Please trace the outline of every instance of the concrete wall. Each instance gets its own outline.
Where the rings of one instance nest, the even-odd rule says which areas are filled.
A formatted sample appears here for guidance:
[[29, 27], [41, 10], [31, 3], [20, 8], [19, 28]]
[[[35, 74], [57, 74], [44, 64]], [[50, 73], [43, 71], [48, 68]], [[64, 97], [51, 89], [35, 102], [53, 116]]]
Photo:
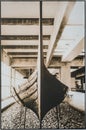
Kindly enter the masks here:
[[10, 96], [11, 94], [11, 87], [13, 86], [17, 88], [18, 88], [18, 86], [27, 81], [25, 80], [27, 79], [23, 79], [23, 75], [22, 75], [17, 71], [16, 70], [11, 68], [11, 67], [6, 64], [2, 62], [1, 63], [1, 98], [3, 99]]

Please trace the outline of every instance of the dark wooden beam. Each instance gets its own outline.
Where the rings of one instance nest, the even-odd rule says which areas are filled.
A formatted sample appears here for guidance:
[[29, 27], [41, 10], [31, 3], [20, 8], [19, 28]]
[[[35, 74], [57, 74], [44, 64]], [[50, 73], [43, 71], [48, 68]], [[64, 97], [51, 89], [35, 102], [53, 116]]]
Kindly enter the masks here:
[[[1, 18], [1, 24], [4, 25], [39, 25], [39, 18]], [[43, 24], [43, 25], [47, 26], [45, 25], [49, 26], [47, 25], [53, 25], [54, 23], [54, 18], [43, 18], [42, 22]]]
[[[38, 40], [39, 36], [37, 35], [1, 35], [1, 40]], [[50, 35], [43, 35], [43, 40], [50, 40]]]

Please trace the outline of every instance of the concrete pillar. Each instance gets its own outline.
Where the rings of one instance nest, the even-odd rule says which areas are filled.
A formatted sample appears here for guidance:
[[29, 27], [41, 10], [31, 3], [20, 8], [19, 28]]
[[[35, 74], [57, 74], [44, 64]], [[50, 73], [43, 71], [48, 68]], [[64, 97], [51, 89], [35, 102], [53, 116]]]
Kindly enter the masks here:
[[6, 65], [10, 66], [11, 60], [11, 59], [3, 49], [1, 49], [1, 61], [3, 61]]
[[16, 82], [15, 84], [16, 76], [16, 72], [14, 68], [14, 87], [16, 87]]
[[70, 90], [71, 87], [71, 78], [70, 67], [70, 63], [62, 63], [61, 70], [61, 82], [62, 82], [69, 87]]
[[15, 87], [15, 69], [12, 68], [12, 87]]
[[12, 94], [12, 68], [10, 66], [10, 97]]
[[71, 88], [76, 88], [75, 85], [75, 78], [72, 77], [71, 80]]

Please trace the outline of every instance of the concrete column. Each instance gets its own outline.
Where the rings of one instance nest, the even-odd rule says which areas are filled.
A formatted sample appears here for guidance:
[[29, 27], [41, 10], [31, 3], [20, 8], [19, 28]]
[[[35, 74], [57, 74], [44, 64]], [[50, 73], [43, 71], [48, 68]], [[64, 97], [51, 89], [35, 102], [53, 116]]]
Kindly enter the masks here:
[[3, 61], [6, 65], [10, 66], [11, 60], [11, 59], [3, 49], [1, 49], [1, 61]]
[[71, 87], [71, 78], [70, 67], [70, 63], [62, 63], [61, 70], [61, 82], [62, 82], [69, 87], [70, 90]]
[[16, 82], [15, 84], [16, 76], [16, 72], [14, 68], [14, 87], [16, 87]]
[[71, 88], [76, 88], [75, 85], [75, 78], [72, 77], [71, 80]]
[[15, 69], [12, 68], [12, 87], [15, 87]]
[[12, 68], [10, 66], [10, 97], [12, 94]]

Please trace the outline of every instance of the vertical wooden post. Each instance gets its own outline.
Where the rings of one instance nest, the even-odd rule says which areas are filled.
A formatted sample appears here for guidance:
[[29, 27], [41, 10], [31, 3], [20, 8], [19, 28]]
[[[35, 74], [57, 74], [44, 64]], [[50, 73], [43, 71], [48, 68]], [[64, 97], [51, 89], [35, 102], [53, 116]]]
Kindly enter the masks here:
[[40, 11], [39, 25], [40, 29], [39, 30], [39, 42], [38, 55], [38, 66], [37, 64], [38, 70], [38, 102], [39, 108], [38, 106], [39, 110], [39, 113], [40, 125], [41, 128], [41, 93], [42, 79], [42, 70], [43, 62], [43, 58], [42, 45], [42, 0], [40, 0], [39, 4], [40, 6], [39, 10], [40, 8], [39, 13]]

